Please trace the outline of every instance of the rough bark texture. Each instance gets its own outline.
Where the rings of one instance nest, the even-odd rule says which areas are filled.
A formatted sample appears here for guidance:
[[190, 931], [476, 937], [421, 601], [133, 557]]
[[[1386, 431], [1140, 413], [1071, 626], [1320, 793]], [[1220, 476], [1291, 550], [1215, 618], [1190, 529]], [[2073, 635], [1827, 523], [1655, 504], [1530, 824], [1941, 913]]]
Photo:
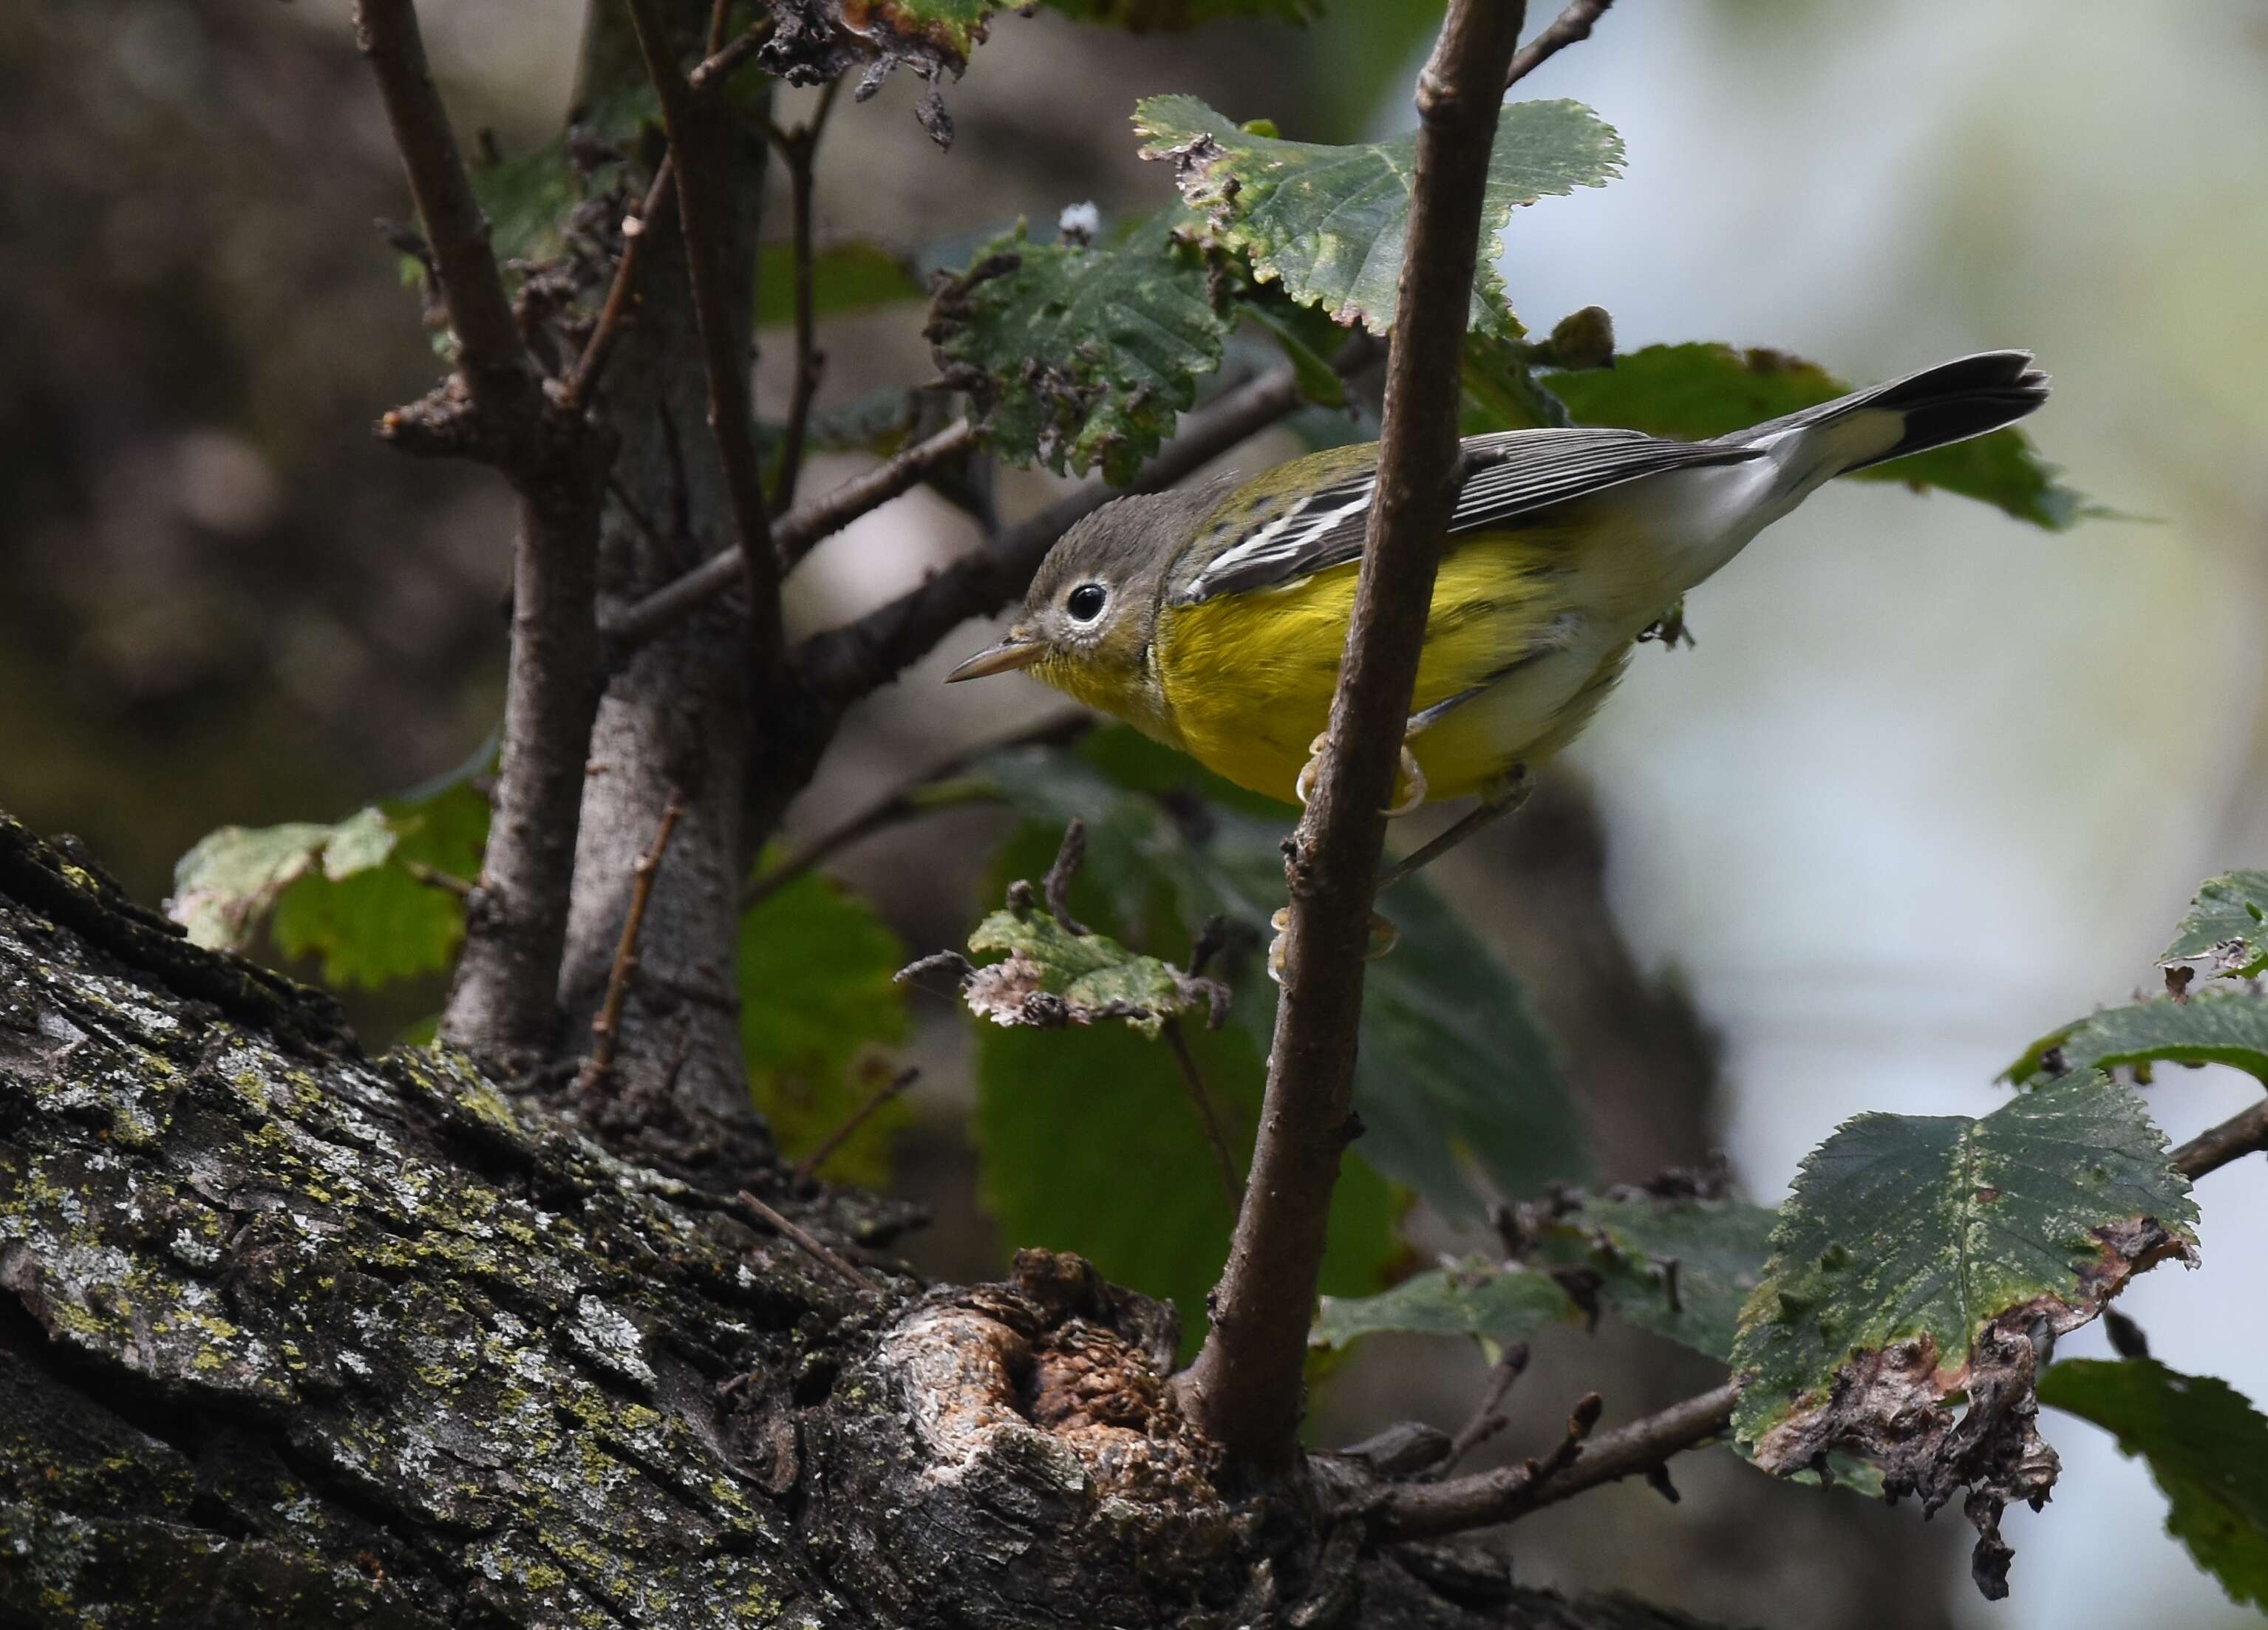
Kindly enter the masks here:
[[[635, 1127], [679, 1170], [755, 1169], [769, 1154], [769, 1143], [751, 1109], [737, 1024], [738, 898], [748, 856], [741, 810], [750, 721], [744, 650], [745, 599], [736, 592], [712, 602], [630, 655], [610, 676], [592, 737], [560, 991], [568, 1054], [585, 1051], [614, 958], [637, 859], [652, 843], [673, 788], [682, 795], [685, 813], [655, 877], [610, 1081], [589, 1111], [619, 1129]], [[644, 241], [632, 313], [603, 378], [598, 410], [621, 442], [600, 539], [602, 620], [738, 540], [709, 413], [708, 394], [677, 210]], [[747, 333], [765, 158], [753, 122], [741, 120], [740, 211], [721, 226], [739, 331]], [[619, 7], [594, 8], [584, 73], [585, 98], [619, 88], [619, 77], [646, 72]], [[676, 0], [666, 9], [689, 44], [708, 19], [708, 0]]]
[[322, 997], [185, 943], [77, 862], [0, 820], [0, 1621], [38, 1626], [1674, 1626], [1690, 1620], [1627, 1603], [1571, 1604], [1512, 1586], [1499, 1563], [1439, 1546], [1362, 1552], [1353, 1527], [1318, 1521], [1312, 1489], [1240, 1502], [1212, 1480], [1219, 1455], [1175, 1411], [1160, 1370], [1171, 1317], [1064, 1257], [1028, 1256], [1010, 1285], [924, 1292], [873, 1248], [904, 1222], [903, 1209], [849, 1193], [772, 1195], [885, 1286], [865, 1293], [714, 1194], [634, 1164], [505, 1098], [458, 1055], [415, 1051], [365, 1059]]

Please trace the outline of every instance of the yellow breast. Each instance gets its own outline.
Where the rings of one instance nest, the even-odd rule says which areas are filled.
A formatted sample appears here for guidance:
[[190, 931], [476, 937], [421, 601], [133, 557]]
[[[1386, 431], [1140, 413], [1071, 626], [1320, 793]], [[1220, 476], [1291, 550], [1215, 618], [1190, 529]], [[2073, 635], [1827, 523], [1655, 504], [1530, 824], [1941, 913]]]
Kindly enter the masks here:
[[[1358, 567], [1351, 562], [1276, 589], [1162, 609], [1157, 628], [1154, 659], [1172, 732], [1152, 729], [1239, 786], [1289, 802], [1312, 741], [1325, 728], [1351, 608]], [[1467, 540], [1441, 562], [1413, 703], [1413, 714], [1465, 692], [1549, 643], [1561, 606], [1549, 559], [1534, 537], [1506, 534]], [[1476, 792], [1518, 762], [1535, 763], [1571, 738], [1619, 675], [1626, 647], [1605, 658], [1585, 657], [1580, 673], [1553, 661], [1524, 667], [1474, 703], [1452, 711], [1410, 742], [1436, 800]]]

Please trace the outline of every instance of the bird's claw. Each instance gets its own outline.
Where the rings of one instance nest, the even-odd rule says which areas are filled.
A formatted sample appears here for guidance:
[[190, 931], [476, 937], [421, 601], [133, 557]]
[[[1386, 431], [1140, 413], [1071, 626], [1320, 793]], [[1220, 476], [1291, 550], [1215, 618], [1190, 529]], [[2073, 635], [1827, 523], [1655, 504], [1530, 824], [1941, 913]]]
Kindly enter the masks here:
[[1400, 750], [1400, 775], [1408, 783], [1409, 790], [1403, 800], [1382, 811], [1389, 819], [1413, 812], [1425, 802], [1428, 795], [1428, 784], [1421, 766], [1405, 744]]
[[[1266, 966], [1269, 977], [1274, 983], [1282, 984], [1285, 965], [1290, 907], [1285, 907], [1272, 914], [1270, 925], [1274, 934], [1267, 953]], [[1383, 915], [1373, 911], [1370, 915], [1369, 937], [1362, 957], [1366, 962], [1377, 960], [1393, 951], [1402, 936], [1397, 926]]]
[[[1428, 782], [1417, 759], [1406, 745], [1401, 748], [1398, 777], [1410, 789], [1403, 800], [1382, 812], [1390, 819], [1410, 814], [1421, 806], [1428, 797]], [[1315, 781], [1322, 762], [1322, 755], [1329, 739], [1328, 733], [1317, 736], [1310, 745], [1307, 759], [1295, 780], [1295, 796], [1303, 805], [1311, 801]]]

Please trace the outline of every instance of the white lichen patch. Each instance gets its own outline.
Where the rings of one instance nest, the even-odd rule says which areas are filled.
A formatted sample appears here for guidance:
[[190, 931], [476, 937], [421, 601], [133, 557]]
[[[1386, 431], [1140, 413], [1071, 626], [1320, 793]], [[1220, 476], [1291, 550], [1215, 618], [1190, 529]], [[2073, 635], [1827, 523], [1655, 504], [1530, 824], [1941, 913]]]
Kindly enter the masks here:
[[657, 1377], [643, 1355], [643, 1340], [637, 1327], [624, 1316], [587, 1294], [578, 1301], [575, 1323], [570, 1327], [571, 1340], [595, 1362], [615, 1372], [649, 1388], [656, 1384]]

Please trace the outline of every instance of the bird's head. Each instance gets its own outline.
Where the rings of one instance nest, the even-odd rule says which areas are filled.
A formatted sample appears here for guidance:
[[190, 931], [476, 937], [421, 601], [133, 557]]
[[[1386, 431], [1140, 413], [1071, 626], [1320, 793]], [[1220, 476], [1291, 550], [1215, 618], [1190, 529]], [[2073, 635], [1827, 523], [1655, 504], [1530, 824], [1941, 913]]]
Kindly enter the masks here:
[[1035, 574], [1022, 606], [1002, 640], [963, 661], [946, 677], [954, 682], [1020, 668], [1104, 711], [1132, 719], [1163, 703], [1147, 694], [1154, 687], [1149, 659], [1163, 584], [1172, 565], [1219, 495], [1208, 487], [1188, 491], [1135, 496], [1111, 502], [1078, 523], [1054, 547]]

